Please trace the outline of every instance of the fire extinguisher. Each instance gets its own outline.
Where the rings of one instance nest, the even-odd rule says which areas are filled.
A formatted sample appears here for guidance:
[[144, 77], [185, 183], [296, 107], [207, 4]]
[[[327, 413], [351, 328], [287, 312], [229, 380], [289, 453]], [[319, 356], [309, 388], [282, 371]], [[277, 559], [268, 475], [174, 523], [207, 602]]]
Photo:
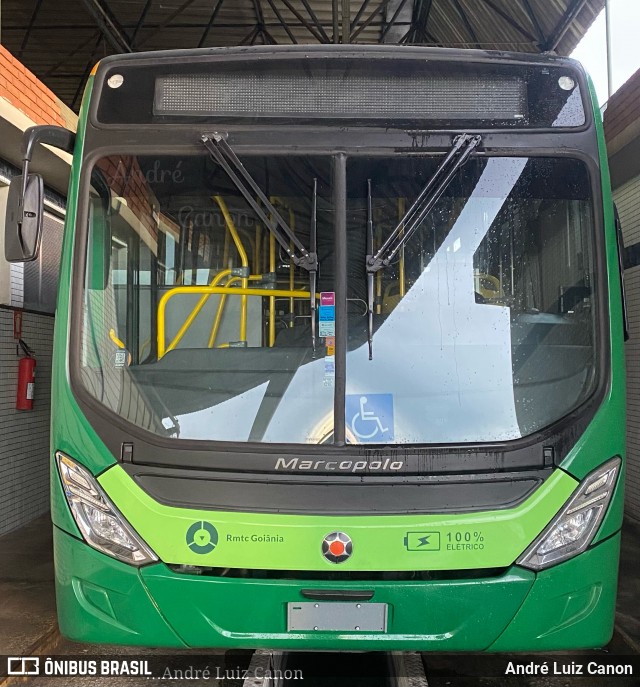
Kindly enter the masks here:
[[17, 341], [24, 354], [19, 360], [16, 405], [16, 409], [21, 410], [32, 410], [35, 388], [35, 374], [36, 360], [33, 352], [21, 338]]

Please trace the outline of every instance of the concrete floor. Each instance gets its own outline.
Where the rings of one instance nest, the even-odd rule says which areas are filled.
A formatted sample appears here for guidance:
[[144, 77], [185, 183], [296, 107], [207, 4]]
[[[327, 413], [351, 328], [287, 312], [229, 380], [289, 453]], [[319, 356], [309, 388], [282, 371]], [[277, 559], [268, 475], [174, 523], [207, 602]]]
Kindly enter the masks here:
[[[0, 538], [0, 654], [29, 655], [33, 653], [88, 657], [102, 655], [167, 655], [167, 650], [139, 649], [74, 643], [60, 638], [56, 631], [55, 604], [51, 542], [51, 525], [47, 515], [23, 528]], [[613, 642], [603, 651], [616, 654], [640, 654], [640, 577], [637, 572], [640, 559], [640, 525], [627, 522], [624, 527], [621, 560], [616, 631]], [[462, 687], [468, 684], [500, 687], [509, 683], [503, 678], [490, 680], [455, 677], [456, 666], [463, 666], [474, 660], [473, 656], [466, 656], [463, 662], [445, 657], [430, 656], [425, 659], [432, 671], [428, 683], [433, 687]], [[118, 687], [135, 687], [149, 682], [140, 678], [76, 678], [64, 680], [80, 687], [96, 687], [100, 685]], [[566, 678], [518, 678], [518, 687], [559, 687], [567, 684]], [[41, 687], [59, 687], [61, 678], [36, 678], [23, 684]], [[601, 687], [603, 683], [600, 678], [594, 681], [571, 680], [572, 687]], [[182, 681], [171, 680], [173, 686], [182, 687]], [[625, 687], [627, 682], [616, 680], [616, 686]], [[640, 685], [636, 677], [629, 685]], [[224, 687], [233, 687], [227, 680]], [[0, 687], [6, 684], [0, 678]]]
[[640, 654], [640, 524], [627, 521], [623, 528], [617, 607], [617, 626], [628, 642], [634, 646], [636, 652]]
[[41, 644], [43, 639], [56, 631], [56, 617], [51, 523], [48, 514], [23, 527], [0, 537], [0, 654], [27, 654], [29, 649]]

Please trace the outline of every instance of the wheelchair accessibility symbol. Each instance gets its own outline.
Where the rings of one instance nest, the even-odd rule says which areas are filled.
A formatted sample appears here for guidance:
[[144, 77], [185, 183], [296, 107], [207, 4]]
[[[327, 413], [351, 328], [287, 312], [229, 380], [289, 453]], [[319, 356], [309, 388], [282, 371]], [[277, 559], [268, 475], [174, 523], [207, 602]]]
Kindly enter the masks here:
[[394, 419], [393, 394], [358, 394], [356, 395], [347, 395], [345, 408], [347, 429], [352, 432], [357, 443], [382, 443], [392, 441], [394, 437]]

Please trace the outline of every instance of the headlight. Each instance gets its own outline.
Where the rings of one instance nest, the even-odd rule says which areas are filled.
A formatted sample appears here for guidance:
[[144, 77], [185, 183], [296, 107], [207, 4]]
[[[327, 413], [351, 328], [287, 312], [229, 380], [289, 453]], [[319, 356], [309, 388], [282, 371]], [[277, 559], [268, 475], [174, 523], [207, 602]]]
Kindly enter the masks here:
[[108, 555], [130, 564], [138, 566], [158, 560], [154, 553], [133, 530], [109, 499], [92, 475], [84, 468], [63, 454], [56, 454], [58, 468], [67, 500], [74, 518], [86, 542], [94, 548]]
[[560, 512], [516, 562], [521, 566], [535, 570], [544, 569], [581, 553], [588, 547], [605, 515], [615, 487], [620, 464], [620, 457], [609, 461], [586, 477]]

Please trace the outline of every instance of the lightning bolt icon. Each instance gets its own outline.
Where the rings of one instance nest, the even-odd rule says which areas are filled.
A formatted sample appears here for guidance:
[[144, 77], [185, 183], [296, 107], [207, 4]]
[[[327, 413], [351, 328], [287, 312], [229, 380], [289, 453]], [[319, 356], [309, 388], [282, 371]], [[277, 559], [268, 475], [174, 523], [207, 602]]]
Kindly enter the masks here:
[[440, 534], [437, 532], [415, 532], [407, 532], [404, 538], [404, 545], [408, 551], [440, 551]]

